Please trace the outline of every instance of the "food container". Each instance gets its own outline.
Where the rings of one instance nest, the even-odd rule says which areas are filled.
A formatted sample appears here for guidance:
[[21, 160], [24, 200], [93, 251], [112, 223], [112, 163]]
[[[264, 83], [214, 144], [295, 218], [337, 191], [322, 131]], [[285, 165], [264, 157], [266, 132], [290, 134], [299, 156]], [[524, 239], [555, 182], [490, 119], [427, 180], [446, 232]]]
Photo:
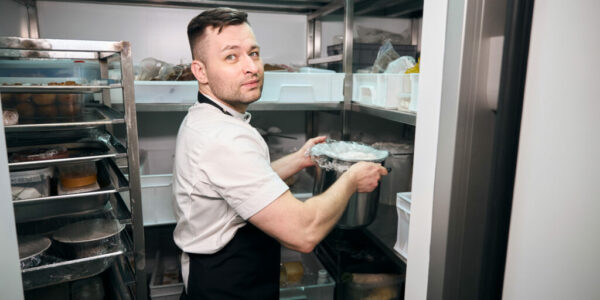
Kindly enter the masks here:
[[180, 298], [184, 288], [184, 284], [180, 275], [180, 265], [177, 256], [162, 256], [159, 250], [156, 255], [155, 265], [152, 274], [149, 286], [150, 292], [150, 298], [153, 300], [159, 299], [163, 300], [170, 299], [176, 300]]
[[19, 115], [19, 119], [24, 123], [54, 122], [69, 121], [79, 120], [83, 116], [84, 102], [84, 97], [80, 94], [73, 94], [55, 93], [51, 94], [33, 93], [19, 93], [17, 94], [9, 94], [9, 98], [5, 101], [3, 99], [3, 108], [7, 108], [16, 109]]
[[[310, 151], [311, 157], [317, 164], [313, 194], [318, 195], [326, 190], [353, 164], [360, 161], [365, 161], [379, 163], [383, 164], [389, 154], [386, 150], [378, 150], [372, 147], [354, 142], [334, 141], [327, 142], [313, 146]], [[343, 229], [352, 229], [367, 226], [372, 222], [376, 215], [378, 205], [379, 193], [379, 185], [372, 192], [366, 193], [354, 193], [350, 198], [347, 206], [342, 216], [336, 226]]]
[[407, 254], [408, 246], [409, 230], [411, 210], [411, 205], [412, 201], [410, 192], [403, 193], [398, 193], [397, 196], [397, 205], [396, 203], [398, 218], [397, 237], [396, 242], [394, 246], [394, 250], [400, 254], [405, 258], [408, 258]]
[[48, 168], [20, 171], [10, 172], [12, 199], [15, 201], [36, 198], [46, 197], [50, 195], [50, 180], [53, 174], [53, 167], [46, 167]]
[[51, 246], [51, 241], [49, 238], [42, 236], [18, 236], [19, 255], [21, 268], [24, 269], [31, 268], [37, 266], [41, 263], [41, 257], [44, 252]]
[[280, 294], [280, 299], [334, 299], [334, 291], [336, 283], [323, 266], [314, 253], [302, 253], [282, 247], [281, 252]]
[[91, 219], [73, 223], [62, 227], [53, 234], [52, 238], [61, 244], [65, 249], [66, 255], [75, 258], [81, 258], [99, 255], [112, 252], [118, 249], [122, 248], [121, 241], [119, 233], [124, 229], [125, 225], [119, 223], [118, 220], [106, 219]]
[[413, 156], [413, 146], [412, 142], [407, 142], [403, 143], [376, 143], [371, 146], [375, 148], [388, 151], [390, 154], [386, 162], [386, 167], [391, 167], [394, 171], [381, 179], [380, 184], [380, 203], [392, 206], [396, 205], [396, 197], [399, 192], [404, 192], [411, 191]]
[[96, 162], [90, 161], [71, 164], [67, 164], [58, 166], [58, 177], [59, 179], [58, 194], [66, 194], [96, 190], [100, 188], [97, 182], [97, 173]]
[[404, 276], [396, 274], [363, 274], [353, 273], [348, 275], [344, 284], [344, 295], [343, 299], [352, 300], [375, 299], [402, 299], [402, 287], [404, 280]]

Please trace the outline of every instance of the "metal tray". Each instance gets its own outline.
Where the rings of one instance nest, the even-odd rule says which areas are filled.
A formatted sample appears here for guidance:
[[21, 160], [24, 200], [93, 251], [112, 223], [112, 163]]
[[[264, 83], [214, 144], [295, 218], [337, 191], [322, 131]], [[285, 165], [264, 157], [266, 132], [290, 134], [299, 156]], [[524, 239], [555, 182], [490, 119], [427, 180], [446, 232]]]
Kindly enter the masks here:
[[33, 268], [22, 269], [22, 277], [24, 290], [28, 290], [72, 281], [97, 275], [108, 269], [119, 256], [127, 253], [133, 249], [131, 241], [126, 231], [122, 231], [118, 236], [121, 242], [113, 245], [108, 251], [102, 254], [88, 257], [69, 260], [65, 259], [65, 250], [60, 244], [54, 243], [52, 247], [42, 257], [42, 264]]
[[[42, 166], [44, 165], [71, 162], [97, 160], [108, 157], [126, 157], [126, 151], [123, 146], [116, 144], [106, 143], [98, 141], [94, 142], [90, 141], [88, 142], [75, 142], [40, 145], [34, 145], [15, 147], [10, 147], [7, 149], [9, 160], [9, 168], [14, 169], [21, 167]], [[62, 158], [28, 161], [19, 161], [17, 158], [17, 153], [29, 151], [34, 151], [38, 149], [51, 149], [54, 148], [67, 148], [67, 157]]]
[[101, 188], [95, 191], [78, 194], [72, 194], [53, 196], [23, 200], [13, 201], [16, 222], [19, 223], [52, 218], [60, 216], [70, 216], [101, 211], [106, 206], [111, 194], [120, 191], [125, 190], [128, 184], [125, 179], [121, 174], [114, 170], [114, 162], [112, 165], [108, 160], [97, 161], [98, 173], [98, 182]]
[[58, 128], [66, 129], [77, 128], [95, 127], [104, 125], [125, 123], [124, 115], [106, 106], [99, 106], [97, 107], [85, 107], [82, 117], [76, 120], [71, 120], [63, 122], [51, 122], [37, 123], [23, 124], [9, 125], [5, 126], [5, 131], [10, 132], [31, 131], [32, 129], [46, 131], [56, 130]]
[[111, 266], [116, 257], [124, 253], [123, 249], [114, 252], [86, 258], [60, 262], [22, 270], [23, 290], [28, 290], [41, 287], [62, 283], [94, 276], [101, 273]]

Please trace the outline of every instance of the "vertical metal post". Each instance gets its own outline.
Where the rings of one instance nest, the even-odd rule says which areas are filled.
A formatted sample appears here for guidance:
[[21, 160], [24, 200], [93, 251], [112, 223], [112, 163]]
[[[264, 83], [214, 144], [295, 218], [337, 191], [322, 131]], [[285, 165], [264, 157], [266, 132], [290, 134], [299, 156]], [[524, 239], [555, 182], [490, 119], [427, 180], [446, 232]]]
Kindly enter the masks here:
[[[101, 79], [105, 79], [108, 80], [108, 58], [104, 58], [99, 60], [100, 70]], [[112, 107], [111, 99], [110, 94], [110, 90], [108, 89], [102, 89], [102, 104], [109, 107]], [[112, 124], [109, 124], [105, 126], [107, 131], [110, 133], [114, 136], [114, 132]], [[100, 57], [100, 53], [98, 53], [99, 58]]]
[[135, 101], [134, 96], [134, 80], [133, 67], [131, 55], [131, 50], [129, 42], [122, 42], [121, 61], [121, 68], [123, 92], [123, 103], [125, 112], [127, 135], [127, 145], [128, 163], [130, 204], [132, 217], [133, 233], [136, 288], [136, 299], [147, 299], [147, 286], [145, 270], [145, 246], [141, 196], [141, 188], [139, 164], [138, 138]]
[[311, 59], [315, 57], [314, 50], [314, 35], [315, 19], [311, 19], [313, 20], [307, 18], [307, 64], [309, 59]]
[[40, 38], [39, 31], [39, 26], [37, 10], [37, 5], [35, 0], [31, 0], [26, 3], [26, 5], [28, 16], [28, 26], [29, 38], [33, 38], [35, 39]]
[[345, 0], [344, 15], [344, 26], [345, 28], [344, 33], [343, 56], [343, 72], [345, 73], [344, 86], [344, 102], [342, 114], [342, 120], [343, 124], [342, 129], [342, 140], [348, 140], [350, 133], [350, 120], [352, 96], [352, 78], [353, 72], [352, 68], [353, 56], [353, 28], [354, 6], [354, 0]]

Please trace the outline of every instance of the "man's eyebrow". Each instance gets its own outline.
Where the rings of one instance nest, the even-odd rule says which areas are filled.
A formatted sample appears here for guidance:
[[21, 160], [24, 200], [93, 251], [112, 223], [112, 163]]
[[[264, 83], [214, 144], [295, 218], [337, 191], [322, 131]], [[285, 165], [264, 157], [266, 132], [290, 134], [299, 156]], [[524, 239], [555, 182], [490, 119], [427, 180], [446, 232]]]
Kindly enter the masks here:
[[[238, 49], [241, 47], [238, 45], [227, 45], [223, 47], [221, 51], [222, 52], [229, 50], [233, 50]], [[253, 45], [249, 48], [252, 50], [260, 49], [260, 45], [259, 47], [256, 43], [255, 45]]]
[[224, 51], [236, 49], [240, 48], [239, 47], [238, 45], [227, 45], [223, 47], [221, 51], [223, 52]]

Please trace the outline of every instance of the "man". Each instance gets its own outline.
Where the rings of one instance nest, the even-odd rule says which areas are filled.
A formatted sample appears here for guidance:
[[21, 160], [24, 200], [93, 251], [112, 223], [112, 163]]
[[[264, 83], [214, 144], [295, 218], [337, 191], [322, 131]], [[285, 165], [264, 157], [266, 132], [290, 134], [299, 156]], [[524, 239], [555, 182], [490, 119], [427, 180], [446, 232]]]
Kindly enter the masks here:
[[279, 290], [280, 244], [300, 252], [310, 252], [327, 234], [341, 217], [350, 196], [355, 192], [370, 192], [377, 186], [380, 176], [388, 174], [384, 168], [374, 163], [357, 163], [341, 176], [338, 181], [325, 192], [303, 202], [296, 199], [283, 181], [304, 168], [315, 165], [305, 153], [315, 144], [325, 142], [325, 137], [312, 138], [298, 151], [270, 164], [268, 147], [260, 135], [249, 123], [251, 115], [245, 111], [248, 105], [260, 98], [263, 82], [263, 66], [260, 55], [260, 48], [248, 23], [246, 13], [226, 8], [218, 8], [205, 11], [190, 21], [188, 28], [188, 35], [194, 59], [191, 69], [199, 84], [198, 102], [190, 108], [178, 132], [174, 171], [175, 210], [177, 218], [174, 240], [182, 250], [182, 275], [187, 289], [181, 299], [277, 299]]

